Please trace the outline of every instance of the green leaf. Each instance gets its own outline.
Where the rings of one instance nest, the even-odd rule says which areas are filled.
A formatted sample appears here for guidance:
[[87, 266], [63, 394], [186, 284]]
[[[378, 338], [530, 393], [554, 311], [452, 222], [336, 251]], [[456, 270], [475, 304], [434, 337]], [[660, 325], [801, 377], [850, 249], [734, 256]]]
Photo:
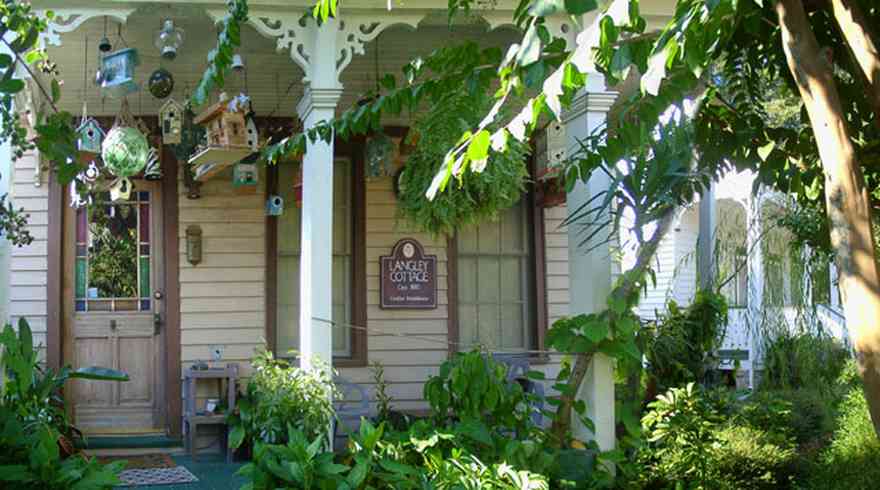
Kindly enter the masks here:
[[594, 343], [597, 343], [607, 338], [609, 333], [609, 325], [604, 321], [599, 320], [599, 321], [590, 322], [583, 330], [586, 337]]
[[20, 92], [24, 87], [24, 82], [19, 79], [8, 79], [0, 81], [0, 93], [13, 94]]
[[14, 481], [23, 482], [32, 480], [33, 476], [30, 473], [26, 465], [0, 465], [0, 481]]
[[598, 2], [595, 0], [566, 0], [564, 1], [566, 11], [571, 15], [581, 15], [594, 10], [598, 9]]
[[762, 161], [766, 161], [767, 159], [774, 149], [776, 145], [774, 141], [771, 140], [765, 145], [758, 148], [757, 151], [759, 157]]
[[563, 10], [565, 7], [566, 2], [562, 0], [535, 0], [529, 8], [529, 15], [536, 17], [544, 17], [552, 15]]
[[481, 130], [473, 137], [468, 147], [467, 154], [468, 158], [472, 161], [479, 161], [488, 158], [488, 151], [490, 144], [490, 133], [486, 130]]
[[53, 78], [51, 81], [51, 95], [53, 103], [57, 103], [61, 96], [61, 88], [58, 80]]
[[230, 431], [228, 438], [228, 447], [234, 449], [240, 447], [244, 440], [246, 433], [245, 429], [243, 425], [235, 425]]

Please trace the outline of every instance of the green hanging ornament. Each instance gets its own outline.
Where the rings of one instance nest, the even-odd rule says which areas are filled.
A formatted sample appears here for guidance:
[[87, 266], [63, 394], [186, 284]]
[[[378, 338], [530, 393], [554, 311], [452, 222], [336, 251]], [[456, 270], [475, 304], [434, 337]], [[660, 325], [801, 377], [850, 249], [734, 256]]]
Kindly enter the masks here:
[[128, 106], [127, 100], [123, 100], [122, 107], [113, 127], [107, 135], [102, 144], [102, 157], [105, 167], [114, 175], [118, 177], [129, 177], [137, 174], [144, 169], [147, 163], [149, 154], [149, 145], [143, 133], [137, 128]]

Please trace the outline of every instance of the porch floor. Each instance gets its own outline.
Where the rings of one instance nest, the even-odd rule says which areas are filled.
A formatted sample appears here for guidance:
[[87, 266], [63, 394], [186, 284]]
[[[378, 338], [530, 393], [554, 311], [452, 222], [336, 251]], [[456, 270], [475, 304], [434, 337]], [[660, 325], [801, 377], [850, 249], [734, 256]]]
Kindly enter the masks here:
[[[227, 464], [222, 454], [200, 453], [198, 460], [194, 462], [190, 456], [185, 455], [173, 456], [173, 460], [179, 465], [185, 467], [200, 480], [193, 483], [170, 485], [134, 487], [139, 488], [162, 490], [238, 490], [245, 482], [243, 478], [234, 474], [244, 463]], [[119, 487], [123, 489], [132, 487]]]

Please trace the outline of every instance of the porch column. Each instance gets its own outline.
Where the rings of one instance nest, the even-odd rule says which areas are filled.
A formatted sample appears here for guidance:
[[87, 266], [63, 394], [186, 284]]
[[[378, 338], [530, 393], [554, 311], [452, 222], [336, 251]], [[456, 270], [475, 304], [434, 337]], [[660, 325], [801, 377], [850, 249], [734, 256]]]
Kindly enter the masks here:
[[748, 283], [746, 325], [749, 350], [749, 384], [752, 389], [756, 388], [755, 372], [763, 361], [763, 354], [761, 347], [761, 343], [756, 341], [759, 337], [760, 327], [764, 320], [763, 296], [764, 284], [764, 272], [763, 253], [761, 245], [761, 237], [763, 233], [762, 212], [762, 191], [758, 190], [757, 196], [753, 194], [748, 197], [747, 256]]
[[[603, 311], [612, 287], [612, 258], [608, 247], [596, 247], [591, 251], [586, 251], [591, 247], [577, 247], [583, 239], [583, 228], [575, 225], [568, 227], [570, 296], [570, 315]], [[581, 440], [595, 440], [603, 451], [615, 448], [614, 383], [614, 367], [611, 359], [603, 354], [596, 354], [577, 393], [577, 399], [586, 403], [588, 417], [594, 422], [596, 431], [592, 432], [576, 418], [572, 421], [574, 436]], [[574, 99], [570, 112], [564, 116], [568, 148], [578, 148], [578, 142], [605, 123], [607, 111], [611, 108], [617, 94], [606, 90], [603, 77], [591, 74], [585, 90]], [[579, 182], [567, 196], [567, 209], [577, 210], [592, 197], [608, 189], [610, 179], [603, 173], [596, 171], [587, 183]], [[605, 237], [613, 231], [609, 228], [598, 233], [597, 237]]]
[[[300, 366], [310, 370], [314, 358], [332, 366], [332, 325], [328, 322], [332, 319], [333, 179], [334, 145], [332, 139], [328, 142], [321, 140], [307, 142], [305, 154], [303, 158], [303, 181], [300, 270], [300, 311], [299, 332], [301, 357]], [[307, 72], [308, 82], [304, 95], [296, 108], [305, 129], [313, 128], [320, 122], [332, 119], [342, 91], [337, 75], [336, 60], [337, 20], [330, 20], [319, 27], [312, 23], [307, 35], [312, 36], [314, 50], [310, 54], [310, 64]]]
[[715, 260], [715, 241], [714, 241], [717, 219], [716, 213], [715, 182], [713, 181], [701, 194], [699, 205], [699, 219], [697, 260], [698, 280], [699, 289], [710, 290], [714, 288], [716, 267]]

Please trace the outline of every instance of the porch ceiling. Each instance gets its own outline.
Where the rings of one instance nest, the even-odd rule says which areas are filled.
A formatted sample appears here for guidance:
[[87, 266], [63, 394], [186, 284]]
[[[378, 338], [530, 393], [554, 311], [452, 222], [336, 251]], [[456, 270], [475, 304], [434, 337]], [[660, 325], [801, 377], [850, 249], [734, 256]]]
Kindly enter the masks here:
[[[127, 46], [138, 49], [141, 64], [136, 69], [136, 80], [143, 85], [153, 71], [160, 66], [170, 71], [176, 80], [172, 98], [180, 100], [197, 85], [205, 67], [207, 54], [216, 44], [216, 27], [201, 5], [167, 4], [142, 6], [129, 16], [121, 30], [122, 38], [117, 35], [118, 21], [108, 17], [106, 34], [117, 49]], [[404, 26], [391, 27], [365, 46], [366, 54], [355, 57], [341, 76], [345, 91], [339, 105], [340, 111], [350, 107], [361, 95], [375, 86], [376, 52], [378, 48], [378, 73], [382, 74], [390, 72], [399, 74], [402, 66], [417, 55], [426, 54], [436, 48], [471, 39], [482, 45], [503, 47], [519, 39], [519, 34], [511, 28], [501, 28], [489, 31], [486, 24], [473, 22], [448, 28], [444, 14], [438, 11], [436, 15], [428, 15], [415, 32]], [[245, 82], [258, 116], [294, 116], [296, 104], [303, 92], [303, 71], [294, 63], [288, 52], [277, 52], [275, 40], [266, 38], [249, 25], [242, 27], [240, 51], [247, 69], [245, 74], [231, 73], [227, 79], [226, 90], [231, 93], [245, 90]], [[118, 111], [120, 100], [105, 97], [93, 82], [98, 63], [97, 43], [105, 33], [103, 17], [96, 17], [88, 20], [73, 32], [61, 34], [62, 46], [48, 46], [50, 56], [57, 64], [64, 82], [60, 107], [77, 115], [81, 112], [83, 99], [87, 101], [90, 115], [113, 115]], [[185, 39], [176, 59], [172, 61], [162, 60], [153, 44], [155, 33], [165, 18], [171, 18], [185, 33]], [[128, 97], [134, 114], [155, 114], [164, 101], [155, 99], [144, 89]], [[406, 121], [387, 121], [392, 124]], [[98, 2], [107, 5], [114, 2]]]

